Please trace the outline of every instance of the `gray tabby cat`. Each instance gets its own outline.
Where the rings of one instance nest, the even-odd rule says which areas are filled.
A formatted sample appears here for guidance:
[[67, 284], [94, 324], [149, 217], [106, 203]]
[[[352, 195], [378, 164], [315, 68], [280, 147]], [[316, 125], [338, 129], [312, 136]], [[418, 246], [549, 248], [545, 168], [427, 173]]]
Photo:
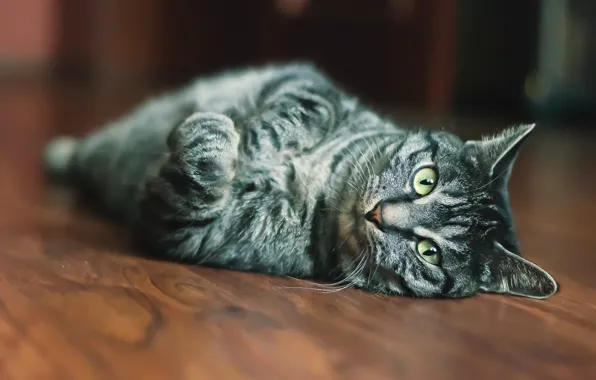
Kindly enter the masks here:
[[59, 138], [49, 143], [45, 155], [45, 167], [53, 179], [65, 180], [82, 193], [93, 196], [102, 208], [132, 226], [146, 247], [169, 258], [217, 267], [331, 281], [375, 292], [421, 297], [465, 297], [480, 292], [496, 292], [543, 299], [557, 292], [557, 282], [541, 268], [521, 257], [510, 213], [507, 184], [517, 154], [534, 125], [513, 127], [494, 137], [465, 142], [445, 131], [400, 129], [342, 90], [316, 66], [306, 63], [289, 63], [228, 71], [197, 80], [183, 88], [146, 102], [132, 113], [83, 139]]

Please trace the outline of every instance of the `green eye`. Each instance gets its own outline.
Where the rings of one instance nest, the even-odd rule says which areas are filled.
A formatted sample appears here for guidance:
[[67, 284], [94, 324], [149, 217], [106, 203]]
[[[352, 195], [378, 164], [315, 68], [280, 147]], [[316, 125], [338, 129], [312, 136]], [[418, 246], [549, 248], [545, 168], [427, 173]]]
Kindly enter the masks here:
[[441, 258], [440, 250], [431, 240], [425, 239], [418, 242], [417, 247], [418, 252], [424, 260], [433, 265], [439, 265]]
[[429, 194], [433, 190], [436, 185], [437, 179], [437, 173], [435, 169], [430, 167], [421, 168], [415, 175], [413, 182], [413, 187], [415, 191], [418, 195], [424, 196]]

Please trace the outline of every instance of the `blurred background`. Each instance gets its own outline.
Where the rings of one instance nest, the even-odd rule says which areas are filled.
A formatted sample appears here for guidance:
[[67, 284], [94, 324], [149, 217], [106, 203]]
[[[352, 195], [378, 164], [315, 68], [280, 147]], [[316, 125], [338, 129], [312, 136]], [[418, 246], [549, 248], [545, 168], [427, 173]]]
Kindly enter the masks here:
[[[472, 115], [494, 119], [589, 122], [593, 117], [596, 83], [592, 70], [596, 57], [596, 2], [590, 0], [208, 0], [0, 0], [0, 85], [13, 91], [16, 83], [48, 83], [58, 84], [60, 100], [43, 93], [55, 117], [60, 117], [60, 107], [87, 107], [86, 121], [95, 110], [102, 115], [113, 115], [126, 109], [146, 94], [158, 88], [171, 88], [198, 75], [236, 66], [300, 58], [313, 61], [348, 88], [377, 105], [433, 117]], [[97, 107], [111, 107], [111, 111], [97, 111]], [[84, 94], [74, 89], [86, 87]]]

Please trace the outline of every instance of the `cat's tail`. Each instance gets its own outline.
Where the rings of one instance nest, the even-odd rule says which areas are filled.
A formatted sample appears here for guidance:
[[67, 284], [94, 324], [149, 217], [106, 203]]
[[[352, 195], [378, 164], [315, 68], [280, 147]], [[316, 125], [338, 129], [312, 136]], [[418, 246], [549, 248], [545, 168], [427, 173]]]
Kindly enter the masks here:
[[73, 164], [75, 154], [77, 150], [79, 142], [76, 138], [68, 137], [57, 137], [47, 144], [43, 153], [43, 165], [45, 173], [52, 181], [69, 182], [71, 169]]

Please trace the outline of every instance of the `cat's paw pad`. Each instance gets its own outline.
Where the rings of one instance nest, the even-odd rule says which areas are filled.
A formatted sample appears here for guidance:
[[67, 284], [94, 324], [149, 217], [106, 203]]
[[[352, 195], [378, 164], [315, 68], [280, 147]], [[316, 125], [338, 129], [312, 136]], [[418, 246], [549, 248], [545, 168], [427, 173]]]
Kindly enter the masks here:
[[225, 115], [211, 112], [199, 112], [192, 115], [173, 130], [168, 139], [168, 146], [175, 159], [182, 164], [190, 166], [198, 175], [205, 176], [212, 175], [216, 177], [223, 175], [229, 180], [234, 176], [240, 138], [231, 119]]

